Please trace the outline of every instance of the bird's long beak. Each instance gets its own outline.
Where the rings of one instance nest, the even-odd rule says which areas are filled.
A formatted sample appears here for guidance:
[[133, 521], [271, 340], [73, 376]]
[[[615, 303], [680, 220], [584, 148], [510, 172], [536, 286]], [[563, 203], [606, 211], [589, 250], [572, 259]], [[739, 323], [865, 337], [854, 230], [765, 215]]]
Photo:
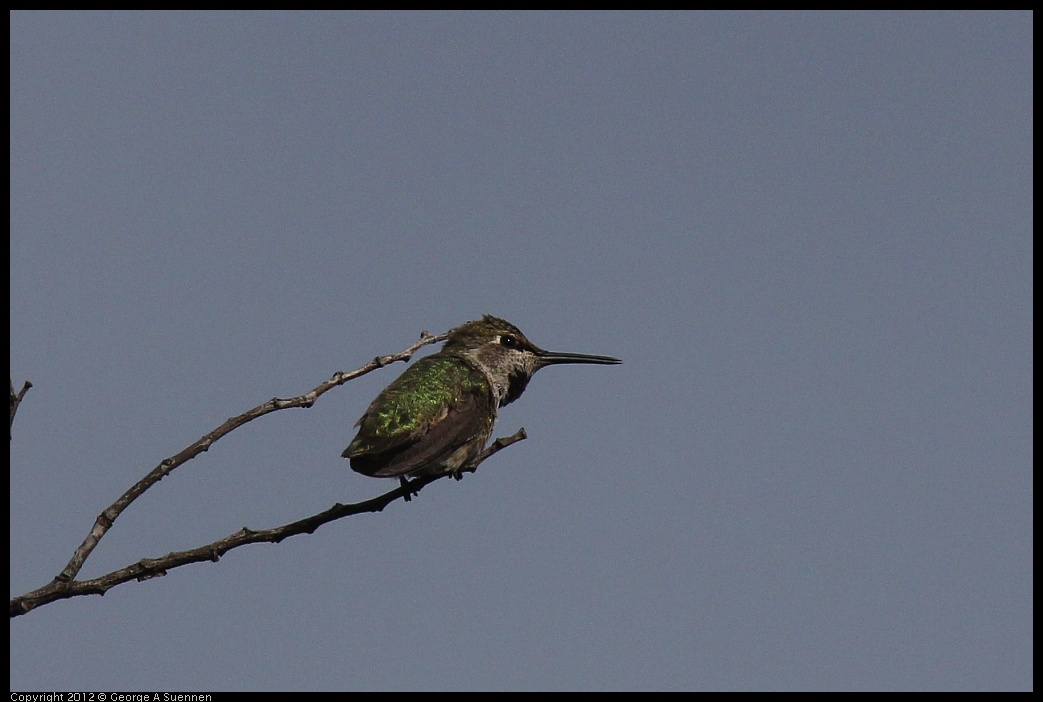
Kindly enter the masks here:
[[621, 360], [613, 357], [575, 353], [557, 352], [546, 351], [542, 349], [536, 349], [536, 353], [538, 360], [538, 368], [558, 364], [621, 364]]

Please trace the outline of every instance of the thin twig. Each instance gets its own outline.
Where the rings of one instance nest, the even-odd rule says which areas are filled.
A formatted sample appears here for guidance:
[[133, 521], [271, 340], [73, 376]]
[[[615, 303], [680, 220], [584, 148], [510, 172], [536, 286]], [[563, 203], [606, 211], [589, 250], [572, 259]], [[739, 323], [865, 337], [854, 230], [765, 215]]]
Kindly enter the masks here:
[[27, 391], [32, 387], [32, 383], [28, 381], [25, 382], [21, 390], [16, 393], [13, 384], [13, 379], [10, 379], [10, 426], [11, 436], [13, 439], [13, 423], [18, 407]]
[[[207, 561], [216, 562], [227, 552], [247, 544], [264, 542], [278, 543], [291, 536], [314, 533], [319, 527], [336, 520], [356, 514], [381, 511], [394, 500], [417, 494], [425, 486], [450, 474], [440, 474], [416, 478], [380, 496], [354, 504], [337, 504], [323, 512], [273, 529], [253, 530], [245, 527], [230, 535], [214, 542], [191, 550], [170, 553], [160, 558], [142, 560], [94, 579], [81, 581], [63, 581], [56, 578], [44, 586], [10, 601], [10, 614], [12, 618], [54, 601], [90, 594], [104, 595], [110, 588], [134, 580], [141, 581], [166, 575], [169, 570], [193, 563]], [[512, 436], [496, 439], [470, 464], [459, 472], [474, 472], [481, 463], [502, 449], [527, 437], [523, 427]]]
[[75, 579], [87, 558], [120, 514], [135, 500], [156, 483], [168, 475], [175, 469], [208, 449], [215, 442], [246, 423], [275, 411], [291, 408], [307, 408], [312, 406], [319, 396], [341, 384], [397, 361], [408, 361], [416, 350], [422, 347], [445, 339], [445, 334], [433, 336], [423, 331], [419, 341], [397, 354], [376, 357], [365, 365], [354, 371], [337, 373], [308, 393], [288, 399], [273, 398], [239, 415], [230, 418], [221, 425], [175, 455], [164, 460], [101, 513], [84, 541], [76, 550], [66, 567], [56, 576], [56, 580], [69, 582]]
[[[133, 580], [141, 581], [164, 575], [173, 568], [202, 561], [216, 561], [230, 550], [252, 543], [266, 542], [278, 543], [290, 536], [313, 532], [324, 524], [355, 514], [379, 511], [398, 498], [409, 499], [427, 485], [448, 475], [444, 474], [416, 478], [385, 494], [362, 502], [348, 505], [338, 504], [323, 512], [276, 528], [261, 531], [244, 528], [222, 539], [192, 550], [171, 553], [157, 559], [144, 559], [95, 579], [80, 581], [75, 579], [87, 558], [118, 516], [134, 500], [175, 468], [207, 450], [211, 444], [245, 423], [276, 410], [292, 407], [310, 407], [318, 397], [334, 387], [396, 361], [407, 360], [422, 346], [444, 340], [445, 334], [433, 336], [424, 332], [418, 342], [399, 353], [375, 358], [369, 363], [350, 373], [339, 372], [307, 394], [287, 399], [276, 398], [232, 418], [176, 455], [162, 462], [100, 515], [87, 538], [76, 551], [68, 566], [47, 585], [10, 600], [10, 617], [19, 616], [50, 602], [88, 594], [103, 594], [116, 585]], [[459, 470], [454, 476], [459, 479], [461, 473], [475, 471], [482, 462], [504, 448], [527, 437], [523, 428], [513, 435], [495, 440], [473, 462]]]

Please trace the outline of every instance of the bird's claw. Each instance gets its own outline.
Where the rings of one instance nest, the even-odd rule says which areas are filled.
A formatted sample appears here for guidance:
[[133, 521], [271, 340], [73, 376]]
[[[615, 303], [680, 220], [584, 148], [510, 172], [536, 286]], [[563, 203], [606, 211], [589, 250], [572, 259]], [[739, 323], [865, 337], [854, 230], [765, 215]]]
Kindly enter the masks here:
[[409, 502], [414, 495], [418, 495], [418, 490], [408, 489], [410, 485], [410, 481], [404, 476], [400, 476], [400, 484], [402, 488], [407, 488], [407, 492], [403, 495], [404, 501]]

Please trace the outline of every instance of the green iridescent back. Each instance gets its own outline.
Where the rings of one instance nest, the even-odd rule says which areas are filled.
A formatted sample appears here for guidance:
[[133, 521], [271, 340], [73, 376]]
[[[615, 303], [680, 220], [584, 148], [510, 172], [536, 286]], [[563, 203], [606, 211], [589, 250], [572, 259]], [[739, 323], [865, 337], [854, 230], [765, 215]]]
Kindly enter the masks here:
[[360, 472], [377, 475], [402, 475], [439, 467], [440, 463], [466, 445], [473, 444], [480, 450], [490, 434], [496, 413], [491, 389], [485, 375], [460, 356], [441, 352], [418, 360], [377, 396], [357, 424], [360, 431], [342, 455], [352, 460], [352, 467]]

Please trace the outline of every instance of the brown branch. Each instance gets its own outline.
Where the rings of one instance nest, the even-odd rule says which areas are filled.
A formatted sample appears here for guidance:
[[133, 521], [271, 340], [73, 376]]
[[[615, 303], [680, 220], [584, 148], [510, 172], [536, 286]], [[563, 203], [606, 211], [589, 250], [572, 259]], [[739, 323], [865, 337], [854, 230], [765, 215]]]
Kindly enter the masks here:
[[10, 423], [12, 438], [13, 436], [13, 423], [17, 409], [27, 391], [32, 387], [32, 383], [28, 381], [25, 382], [21, 390], [16, 393], [13, 384], [13, 378], [10, 381]]
[[[448, 334], [431, 335], [424, 331], [417, 342], [396, 354], [375, 357], [372, 361], [351, 372], [339, 372], [309, 392], [299, 396], [285, 399], [275, 398], [231, 418], [178, 453], [162, 461], [100, 514], [86, 537], [63, 570], [46, 586], [11, 601], [12, 616], [23, 614], [42, 603], [90, 592], [101, 592], [128, 579], [141, 577], [138, 571], [126, 578], [124, 571], [140, 567], [140, 563], [94, 580], [75, 581], [86, 560], [122, 512], [143, 493], [175, 469], [208, 449], [215, 442], [246, 423], [277, 410], [311, 407], [319, 397], [331, 389], [396, 361], [408, 361], [416, 350], [424, 346], [445, 340]], [[308, 523], [324, 515], [334, 514], [325, 521], [319, 520], [312, 527], [279, 535], [276, 541], [296, 533], [309, 532], [328, 521], [359, 512], [335, 513], [338, 508], [358, 507], [339, 505], [328, 511], [294, 524]], [[415, 492], [432, 480], [425, 480], [422, 485], [416, 480], [410, 482], [411, 489], [402, 495], [396, 490], [358, 505], [366, 505], [384, 500], [379, 509], [391, 501]], [[202, 549], [217, 556], [240, 543], [221, 540]], [[489, 447], [491, 451], [483, 454], [470, 470], [483, 460], [505, 446], [525, 437], [523, 431], [498, 448], [499, 440]], [[28, 381], [20, 393], [16, 394], [11, 383], [12, 421], [18, 403], [31, 385]], [[274, 539], [253, 536], [270, 532], [247, 532], [245, 543]], [[35, 604], [40, 593], [53, 591], [60, 594]], [[145, 577], [153, 577], [160, 572], [144, 569]], [[173, 565], [195, 562], [200, 558], [191, 558]], [[373, 508], [363, 508], [358, 511], [374, 511]], [[183, 553], [197, 554], [201, 549]], [[223, 544], [220, 553], [214, 547]], [[165, 562], [160, 559], [148, 563]]]
[[446, 339], [446, 334], [433, 336], [424, 331], [418, 342], [397, 354], [379, 356], [355, 371], [337, 373], [308, 393], [288, 399], [274, 398], [226, 421], [221, 425], [175, 455], [162, 461], [141, 480], [130, 488], [97, 517], [95, 524], [82, 544], [77, 548], [68, 564], [54, 579], [69, 582], [74, 580], [87, 558], [120, 514], [135, 500], [153, 485], [168, 475], [176, 468], [205, 451], [215, 442], [246, 423], [275, 411], [290, 408], [310, 408], [320, 395], [339, 385], [396, 361], [408, 361], [416, 350], [420, 347]]
[[[319, 527], [336, 520], [356, 514], [381, 511], [389, 504], [399, 498], [408, 499], [427, 485], [450, 474], [441, 474], [421, 477], [405, 482], [399, 487], [375, 498], [353, 504], [336, 504], [328, 510], [295, 522], [267, 530], [253, 530], [245, 527], [228, 536], [196, 549], [170, 553], [157, 559], [144, 559], [95, 579], [80, 581], [67, 581], [56, 578], [43, 587], [11, 600], [9, 613], [12, 618], [54, 601], [90, 594], [104, 595], [111, 588], [132, 580], [142, 581], [166, 575], [169, 570], [193, 563], [207, 561], [216, 562], [228, 551], [248, 544], [261, 542], [278, 543], [291, 536], [314, 533]], [[523, 428], [510, 437], [498, 438], [471, 463], [459, 472], [474, 472], [482, 462], [504, 448], [527, 437]]]

